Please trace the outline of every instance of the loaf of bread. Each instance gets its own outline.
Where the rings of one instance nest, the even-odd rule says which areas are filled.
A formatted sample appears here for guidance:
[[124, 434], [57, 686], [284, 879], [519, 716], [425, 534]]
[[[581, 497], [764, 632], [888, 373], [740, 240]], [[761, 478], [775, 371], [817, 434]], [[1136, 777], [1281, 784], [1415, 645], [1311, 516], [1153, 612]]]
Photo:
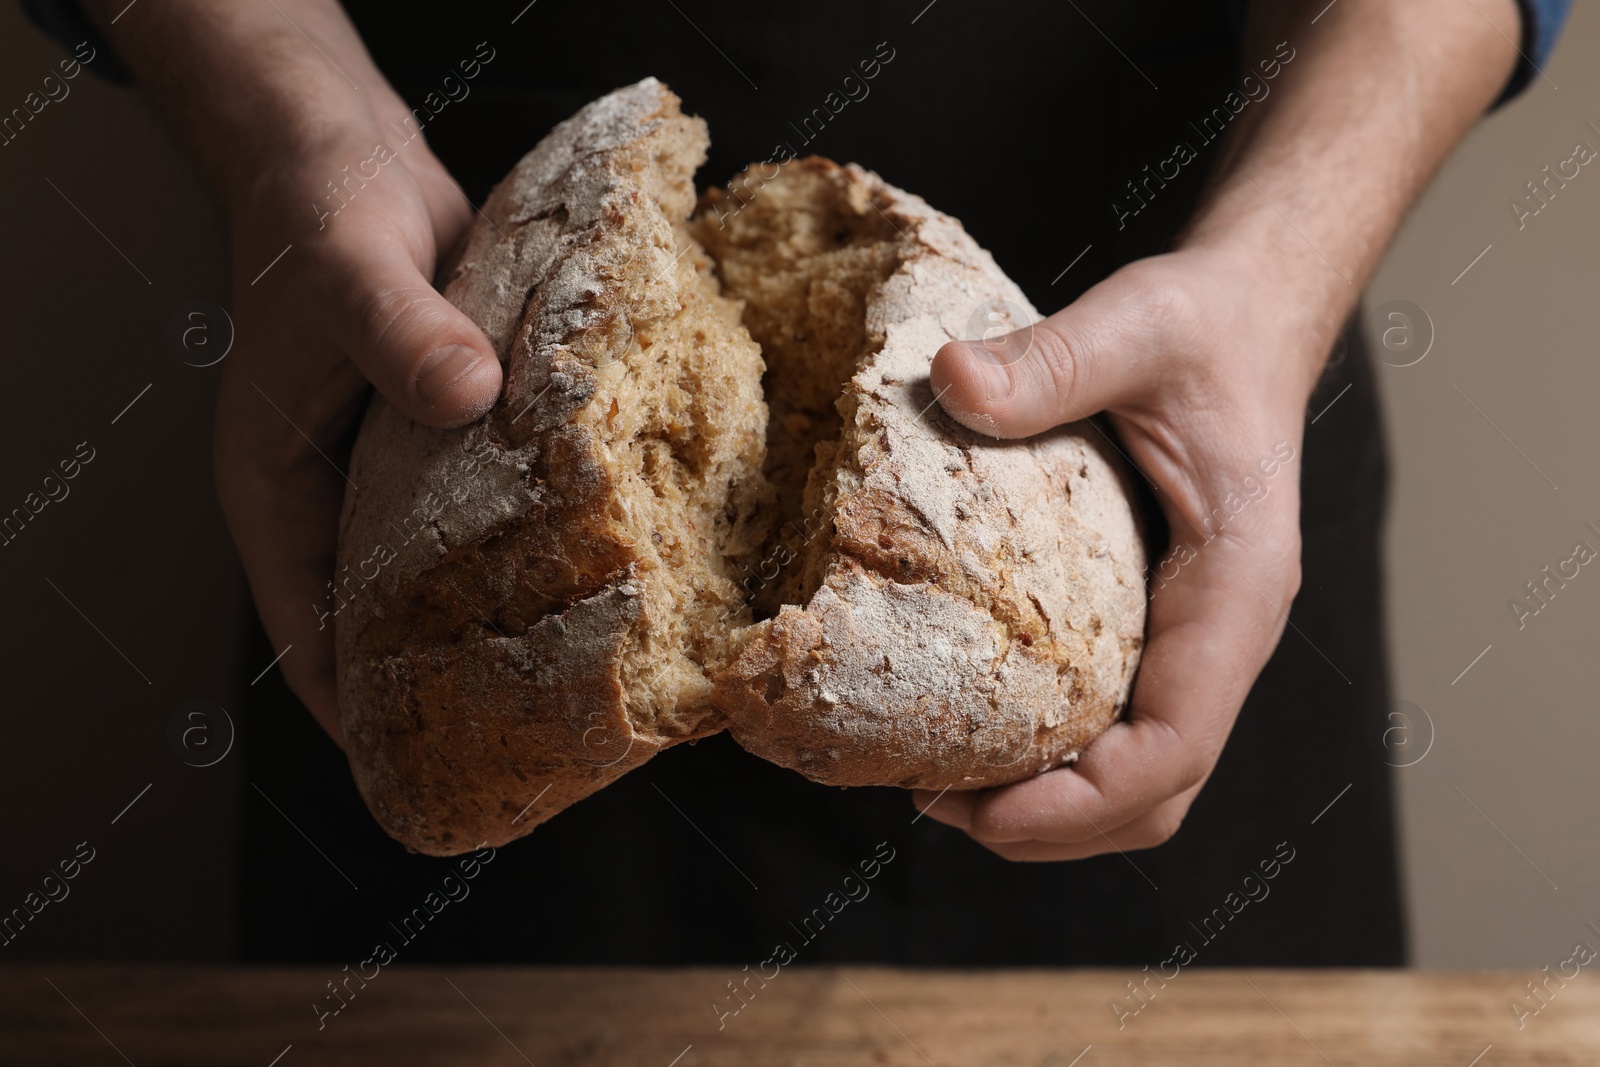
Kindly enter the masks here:
[[749, 751], [825, 783], [966, 789], [1009, 783], [1074, 759], [1124, 706], [1143, 642], [1145, 549], [1124, 471], [1096, 428], [1080, 423], [1025, 441], [986, 440], [943, 416], [927, 380], [932, 354], [996, 314], [1032, 321], [1028, 301], [956, 222], [862, 169], [814, 159], [756, 167], [695, 205], [693, 178], [708, 143], [705, 127], [653, 78], [598, 100], [552, 131], [495, 190], [443, 278], [443, 294], [482, 326], [506, 366], [506, 388], [489, 416], [458, 431], [422, 428], [375, 397], [354, 448], [339, 541], [338, 682], [347, 753], [362, 794], [384, 829], [412, 850], [444, 855], [511, 840], [671, 745], [726, 729]]

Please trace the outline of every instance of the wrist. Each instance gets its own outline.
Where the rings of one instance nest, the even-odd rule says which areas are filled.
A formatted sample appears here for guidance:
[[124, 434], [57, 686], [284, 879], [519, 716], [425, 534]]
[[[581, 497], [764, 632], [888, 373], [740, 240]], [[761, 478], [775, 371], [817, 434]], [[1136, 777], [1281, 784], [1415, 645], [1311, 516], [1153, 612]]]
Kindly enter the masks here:
[[142, 89], [176, 127], [196, 158], [231, 225], [264, 200], [290, 175], [325, 166], [328, 160], [370, 148], [382, 121], [406, 110], [373, 63], [357, 33], [334, 0], [279, 0], [269, 5], [217, 5], [205, 0], [173, 0], [150, 9], [141, 5], [110, 26], [104, 0], [89, 0], [90, 9], [134, 72]]
[[1331, 240], [1319, 241], [1302, 225], [1290, 222], [1266, 193], [1241, 180], [1234, 187], [1213, 197], [1212, 207], [1198, 214], [1174, 242], [1174, 250], [1249, 307], [1245, 316], [1256, 335], [1252, 340], [1267, 345], [1296, 364], [1306, 393], [1315, 384], [1333, 344], [1359, 301], [1364, 283], [1375, 264], [1358, 257], [1351, 263], [1340, 260], [1345, 251]]

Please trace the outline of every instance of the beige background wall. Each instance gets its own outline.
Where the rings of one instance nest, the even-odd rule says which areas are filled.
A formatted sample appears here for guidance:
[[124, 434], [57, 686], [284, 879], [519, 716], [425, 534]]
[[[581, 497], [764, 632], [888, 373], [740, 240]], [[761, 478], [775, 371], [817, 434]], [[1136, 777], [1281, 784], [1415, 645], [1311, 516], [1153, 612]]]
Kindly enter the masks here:
[[[182, 765], [164, 739], [170, 711], [195, 697], [229, 705], [245, 666], [238, 663], [239, 580], [209, 488], [209, 414], [216, 372], [186, 368], [162, 338], [171, 312], [193, 298], [223, 299], [224, 266], [214, 218], [194, 179], [136, 100], [84, 76], [0, 154], [0, 222], [10, 415], [0, 426], [0, 489], [17, 496], [85, 437], [101, 449], [67, 501], [52, 507], [0, 559], [5, 595], [8, 772], [0, 787], [9, 851], [0, 880], [10, 897], [88, 837], [102, 856], [80, 881], [69, 922], [39, 922], [11, 954], [223, 958], [230, 949], [234, 824], [241, 794], [236, 758], [204, 771]], [[1600, 913], [1600, 773], [1595, 691], [1600, 680], [1600, 559], [1586, 568], [1520, 632], [1506, 602], [1544, 566], [1566, 560], [1580, 537], [1598, 552], [1600, 518], [1600, 427], [1592, 414], [1600, 383], [1595, 337], [1600, 301], [1600, 160], [1586, 167], [1520, 233], [1506, 201], [1583, 140], [1600, 150], [1600, 81], [1600, 12], [1581, 4], [1545, 83], [1484, 123], [1460, 150], [1410, 220], [1371, 290], [1370, 306], [1405, 298], [1427, 309], [1438, 335], [1426, 358], [1412, 367], [1380, 368], [1397, 467], [1390, 538], [1391, 634], [1397, 661], [1396, 696], [1424, 707], [1436, 734], [1423, 760], [1399, 772], [1416, 962], [1430, 966], [1539, 966], [1560, 961]], [[0, 101], [19, 101], [53, 67], [61, 52], [0, 3]], [[148, 285], [44, 180], [49, 177], [149, 276]], [[45, 579], [57, 583], [151, 680], [146, 685]], [[152, 604], [179, 601], [182, 624], [158, 633], [144, 624]], [[147, 382], [153, 390], [115, 427], [108, 420]], [[147, 782], [153, 788], [115, 827], [108, 820]]]
[[1395, 696], [1423, 707], [1434, 726], [1433, 747], [1419, 764], [1397, 771], [1403, 804], [1402, 833], [1415, 960], [1424, 966], [1556, 965], [1600, 917], [1600, 558], [1580, 572], [1520, 629], [1508, 601], [1547, 566], [1569, 560], [1579, 539], [1599, 553], [1600, 501], [1600, 357], [1600, 159], [1582, 168], [1521, 231], [1508, 201], [1570, 156], [1579, 140], [1600, 152], [1600, 79], [1600, 9], [1579, 2], [1554, 61], [1525, 97], [1487, 119], [1455, 155], [1406, 224], [1369, 293], [1369, 307], [1404, 298], [1426, 309], [1437, 331], [1432, 351], [1414, 367], [1379, 367], [1396, 467], [1389, 534], [1390, 637], [1396, 656]]

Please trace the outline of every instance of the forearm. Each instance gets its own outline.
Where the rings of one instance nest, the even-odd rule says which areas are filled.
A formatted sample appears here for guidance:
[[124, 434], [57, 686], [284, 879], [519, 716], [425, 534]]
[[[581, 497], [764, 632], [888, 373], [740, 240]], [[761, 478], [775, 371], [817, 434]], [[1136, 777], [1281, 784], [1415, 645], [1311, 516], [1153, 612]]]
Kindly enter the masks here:
[[[1215, 249], [1250, 261], [1261, 299], [1282, 301], [1281, 315], [1299, 317], [1293, 326], [1330, 341], [1354, 305], [1405, 212], [1461, 137], [1491, 104], [1514, 68], [1520, 17], [1512, 0], [1351, 0], [1295, 2], [1256, 0], [1246, 34], [1244, 56], [1259, 79], [1258, 63], [1285, 41], [1294, 53], [1261, 101], [1248, 104], [1230, 129], [1201, 205], [1177, 247]], [[1305, 387], [1316, 379], [1312, 366]]]
[[289, 162], [318, 152], [371, 149], [369, 132], [407, 112], [376, 68], [354, 29], [335, 0], [275, 0], [269, 3], [218, 3], [213, 0], [173, 0], [124, 8], [124, 0], [88, 0], [85, 6], [132, 69], [144, 93], [172, 121], [197, 158], [228, 213], [235, 214], [257, 189]]

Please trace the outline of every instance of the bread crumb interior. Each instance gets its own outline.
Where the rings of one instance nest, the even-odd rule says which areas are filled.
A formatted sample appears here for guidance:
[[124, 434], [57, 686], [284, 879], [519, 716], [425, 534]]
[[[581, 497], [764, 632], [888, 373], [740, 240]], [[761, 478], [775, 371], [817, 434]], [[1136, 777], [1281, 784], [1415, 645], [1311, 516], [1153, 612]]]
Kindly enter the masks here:
[[582, 414], [609, 452], [617, 486], [615, 519], [621, 528], [638, 531], [637, 587], [647, 602], [648, 625], [637, 627], [618, 664], [632, 720], [668, 737], [697, 733], [709, 713], [710, 667], [725, 661], [732, 632], [749, 618], [744, 594], [735, 579], [739, 562], [758, 553], [765, 536], [771, 491], [759, 476], [767, 421], [760, 397], [761, 356], [740, 324], [737, 305], [719, 296], [709, 260], [680, 224], [675, 235], [682, 253], [674, 263], [680, 308], [671, 316], [633, 323], [631, 340], [621, 357], [598, 368], [598, 389]]
[[[650, 622], [635, 629], [618, 662], [630, 720], [663, 736], [692, 737], [711, 719], [712, 678], [744, 646], [750, 622], [774, 616], [782, 605], [807, 603], [824, 576], [842, 429], [854, 412], [840, 409], [843, 386], [883, 341], [866, 333], [866, 300], [899, 264], [894, 227], [832, 164], [800, 161], [759, 184], [750, 171], [703, 198], [700, 212], [687, 225], [676, 221], [686, 173], [672, 172], [659, 182], [679, 253], [674, 265], [677, 312], [646, 319], [639, 313], [598, 372], [596, 392], [578, 416], [607, 450], [617, 482], [615, 521], [640, 535], [637, 571]], [[672, 166], [670, 155], [652, 164]]]
[[773, 617], [783, 604], [806, 604], [824, 579], [833, 504], [848, 457], [839, 455], [842, 430], [854, 413], [843, 400], [843, 387], [883, 342], [866, 331], [866, 302], [872, 292], [895, 271], [899, 261], [896, 229], [843, 169], [821, 160], [804, 160], [784, 166], [770, 180], [756, 167], [735, 178], [726, 191], [714, 189], [704, 197], [692, 230], [715, 262], [724, 294], [742, 304], [744, 325], [760, 347], [766, 364], [762, 390], [768, 414], [764, 474], [777, 493], [772, 528], [753, 568], [746, 563], [740, 581], [749, 590], [755, 619]]

